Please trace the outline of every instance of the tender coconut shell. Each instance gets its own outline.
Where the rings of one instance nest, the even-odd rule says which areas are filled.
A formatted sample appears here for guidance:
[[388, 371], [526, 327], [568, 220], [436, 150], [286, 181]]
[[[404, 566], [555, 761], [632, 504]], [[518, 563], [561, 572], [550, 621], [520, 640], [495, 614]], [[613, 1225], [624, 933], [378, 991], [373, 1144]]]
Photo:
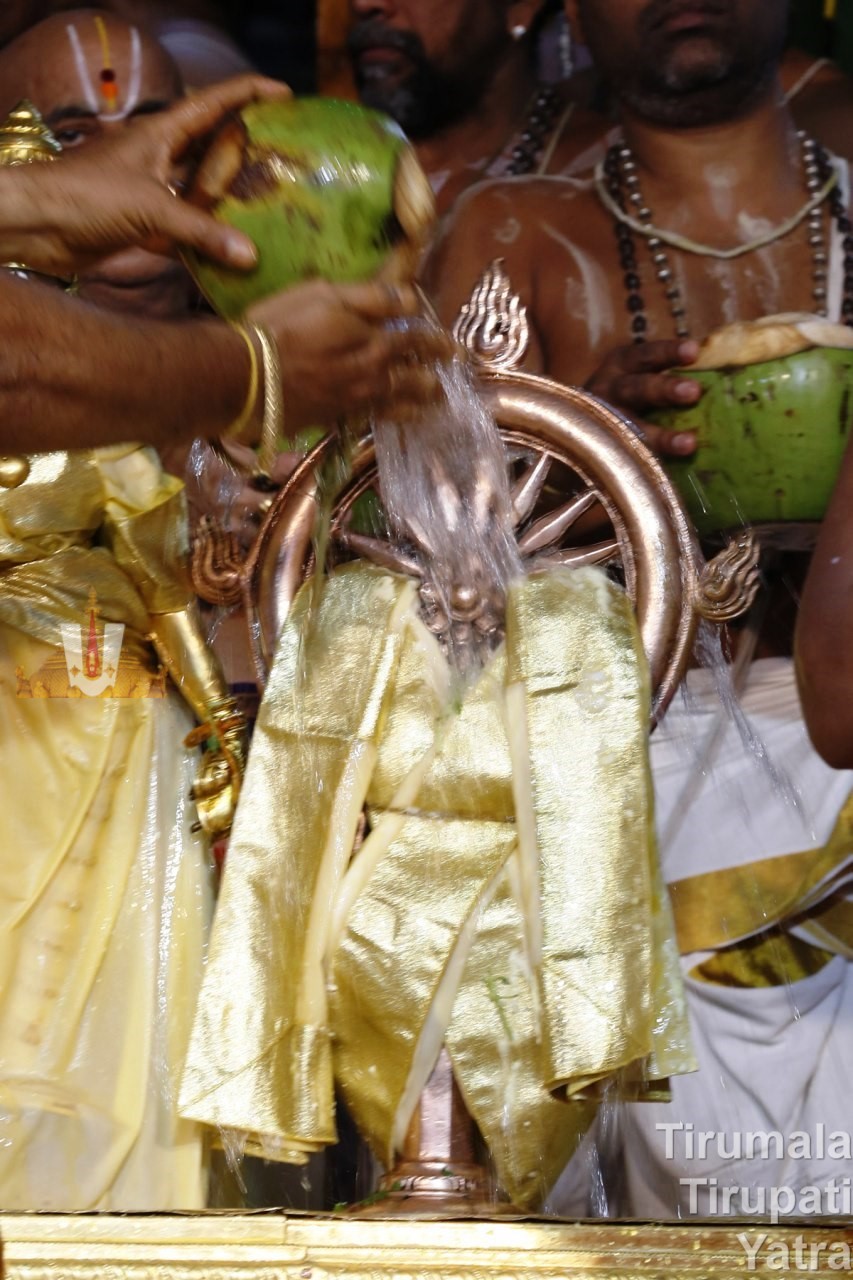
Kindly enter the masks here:
[[379, 278], [390, 283], [408, 283], [415, 279], [436, 218], [435, 200], [427, 178], [412, 148], [407, 145], [401, 153], [394, 180], [393, 200], [394, 214], [403, 233], [402, 239], [394, 246], [385, 265], [379, 274]]
[[227, 194], [242, 169], [247, 138], [246, 126], [236, 113], [224, 123], [202, 158], [187, 196], [188, 201], [204, 209], [213, 209]]
[[698, 370], [710, 370], [751, 365], [781, 358], [815, 347], [853, 349], [853, 330], [846, 326], [830, 322], [822, 317], [805, 313], [785, 313], [752, 321], [732, 323], [715, 331], [702, 342], [697, 360], [687, 368]]

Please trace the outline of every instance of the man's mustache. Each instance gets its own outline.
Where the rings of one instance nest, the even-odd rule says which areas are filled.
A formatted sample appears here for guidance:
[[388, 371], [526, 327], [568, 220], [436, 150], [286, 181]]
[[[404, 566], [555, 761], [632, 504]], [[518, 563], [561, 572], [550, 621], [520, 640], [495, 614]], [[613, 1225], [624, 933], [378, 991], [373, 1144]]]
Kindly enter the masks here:
[[357, 57], [362, 53], [375, 48], [383, 48], [399, 52], [415, 63], [423, 63], [425, 59], [425, 49], [419, 37], [413, 33], [394, 29], [380, 24], [374, 21], [367, 21], [353, 24], [347, 38], [347, 52], [351, 58]]

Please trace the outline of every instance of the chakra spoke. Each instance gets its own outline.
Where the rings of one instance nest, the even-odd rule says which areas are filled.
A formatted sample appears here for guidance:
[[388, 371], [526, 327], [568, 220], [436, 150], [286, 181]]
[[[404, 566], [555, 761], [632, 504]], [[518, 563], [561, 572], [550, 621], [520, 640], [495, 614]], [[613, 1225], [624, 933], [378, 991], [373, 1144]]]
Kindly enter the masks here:
[[532, 512], [541, 493], [551, 467], [552, 457], [544, 452], [530, 468], [520, 477], [512, 488], [511, 496], [514, 527], [518, 527]]
[[420, 579], [424, 575], [416, 557], [385, 541], [347, 530], [338, 530], [335, 535], [335, 541], [347, 550], [380, 566], [389, 570]]
[[535, 563], [536, 568], [564, 567], [577, 568], [589, 565], [594, 565], [607, 563], [619, 557], [621, 550], [617, 540], [613, 539], [582, 547], [578, 547], [547, 553], [537, 557]]
[[598, 500], [596, 492], [591, 489], [574, 497], [570, 501], [536, 521], [521, 537], [518, 544], [521, 556], [528, 556], [556, 543], [578, 518], [591, 508]]

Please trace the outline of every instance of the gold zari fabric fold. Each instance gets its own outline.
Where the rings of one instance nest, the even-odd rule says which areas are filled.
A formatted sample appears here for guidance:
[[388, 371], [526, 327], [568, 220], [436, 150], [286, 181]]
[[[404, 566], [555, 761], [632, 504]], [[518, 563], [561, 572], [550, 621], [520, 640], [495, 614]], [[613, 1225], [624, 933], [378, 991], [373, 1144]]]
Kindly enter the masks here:
[[682, 954], [721, 948], [763, 932], [771, 925], [800, 919], [831, 897], [836, 888], [844, 888], [849, 881], [848, 863], [853, 845], [853, 798], [851, 794], [825, 844], [819, 847], [769, 858], [676, 881], [670, 885], [679, 944]]
[[194, 597], [188, 577], [187, 518], [182, 483], [164, 473], [154, 451], [131, 445], [77, 452], [58, 452], [31, 456], [28, 480], [17, 489], [3, 491], [0, 506], [0, 621], [53, 646], [59, 642], [58, 623], [78, 624], [94, 591], [101, 621], [124, 624], [123, 654], [145, 664], [152, 659], [146, 637], [150, 614], [184, 609]]
[[[656, 864], [647, 753], [648, 686], [630, 604], [598, 570], [562, 571], [525, 580], [510, 591], [506, 642], [474, 682], [458, 692], [436, 643], [418, 618], [414, 584], [364, 565], [351, 565], [333, 575], [315, 607], [303, 590], [282, 635], [256, 732], [231, 847], [181, 1097], [184, 1115], [247, 1134], [252, 1148], [292, 1161], [335, 1140], [333, 1091], [335, 1083], [380, 1159], [390, 1163], [443, 1043], [447, 1044], [462, 1092], [492, 1152], [502, 1184], [518, 1204], [534, 1204], [554, 1181], [592, 1115], [592, 1098], [608, 1080], [637, 1097], [670, 1074], [693, 1069], [673, 929]], [[359, 845], [357, 837], [364, 808], [370, 833]]]

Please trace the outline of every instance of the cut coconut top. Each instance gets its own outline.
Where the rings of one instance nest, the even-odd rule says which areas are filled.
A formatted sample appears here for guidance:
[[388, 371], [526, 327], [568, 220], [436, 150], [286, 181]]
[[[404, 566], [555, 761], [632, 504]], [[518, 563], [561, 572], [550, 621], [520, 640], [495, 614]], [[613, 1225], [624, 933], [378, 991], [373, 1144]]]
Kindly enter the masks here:
[[784, 313], [755, 320], [730, 324], [711, 333], [701, 345], [698, 359], [688, 368], [696, 370], [711, 370], [735, 366], [744, 366], [785, 357], [811, 348], [820, 347], [853, 349], [853, 329], [844, 325], [832, 323], [822, 317], [806, 313]]

